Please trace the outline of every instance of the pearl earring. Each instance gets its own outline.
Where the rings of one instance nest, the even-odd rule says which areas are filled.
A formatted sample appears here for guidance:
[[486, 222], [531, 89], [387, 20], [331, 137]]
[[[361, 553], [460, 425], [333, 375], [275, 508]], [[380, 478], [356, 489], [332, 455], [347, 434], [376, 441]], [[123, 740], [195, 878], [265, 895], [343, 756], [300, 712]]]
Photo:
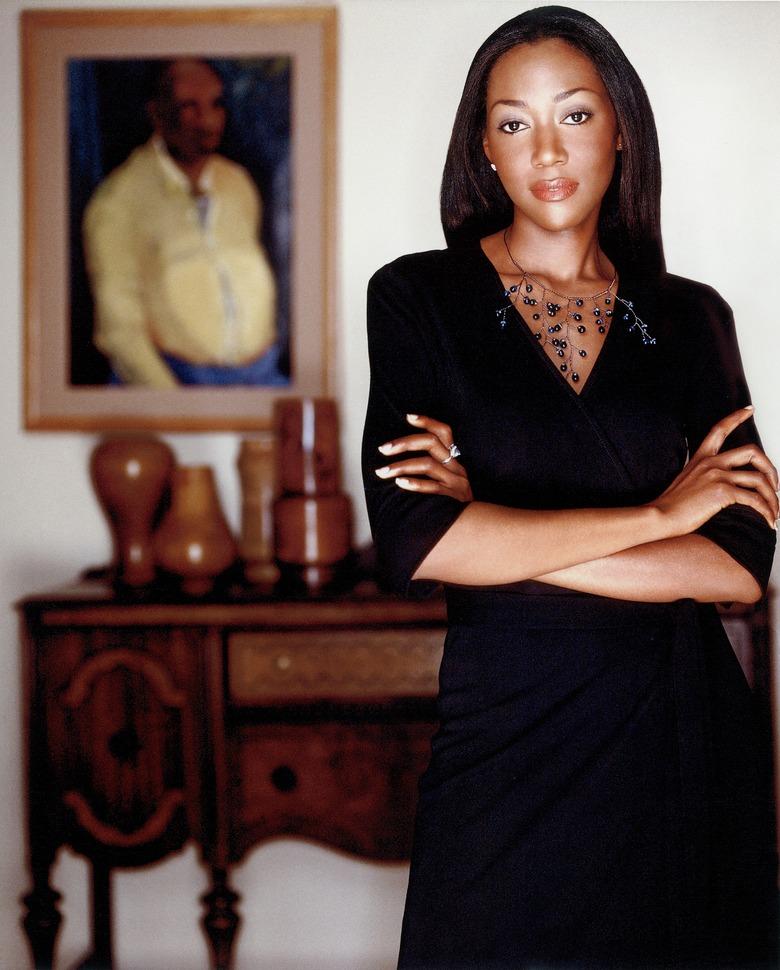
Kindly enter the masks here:
[[496, 165], [493, 163], [491, 163], [490, 166], [491, 168], [494, 172], [497, 171]]

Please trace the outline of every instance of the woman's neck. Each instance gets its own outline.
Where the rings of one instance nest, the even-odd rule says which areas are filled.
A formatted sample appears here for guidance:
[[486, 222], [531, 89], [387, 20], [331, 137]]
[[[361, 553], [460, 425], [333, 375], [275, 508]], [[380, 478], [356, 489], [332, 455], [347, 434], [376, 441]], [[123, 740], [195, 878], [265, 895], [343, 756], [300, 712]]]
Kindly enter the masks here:
[[598, 289], [600, 284], [613, 278], [615, 268], [600, 247], [595, 227], [550, 232], [528, 223], [515, 221], [509, 228], [493, 236], [492, 253], [485, 249], [503, 276], [521, 273], [520, 267], [543, 281], [559, 292], [575, 292]]

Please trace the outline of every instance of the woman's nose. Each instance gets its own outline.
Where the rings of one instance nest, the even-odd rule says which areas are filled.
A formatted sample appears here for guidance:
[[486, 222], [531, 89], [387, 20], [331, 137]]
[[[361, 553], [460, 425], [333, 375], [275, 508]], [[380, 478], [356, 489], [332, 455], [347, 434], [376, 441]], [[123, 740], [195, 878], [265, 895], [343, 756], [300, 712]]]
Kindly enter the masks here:
[[558, 130], [557, 126], [541, 126], [536, 128], [531, 162], [536, 167], [545, 167], [564, 163], [568, 157]]

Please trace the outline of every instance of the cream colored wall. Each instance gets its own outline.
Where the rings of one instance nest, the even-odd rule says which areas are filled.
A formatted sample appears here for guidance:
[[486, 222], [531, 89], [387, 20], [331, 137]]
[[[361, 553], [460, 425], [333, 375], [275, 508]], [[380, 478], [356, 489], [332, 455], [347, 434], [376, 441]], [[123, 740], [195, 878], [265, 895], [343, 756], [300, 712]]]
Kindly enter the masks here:
[[[780, 6], [776, 3], [613, 3], [579, 3], [615, 33], [646, 83], [658, 119], [664, 163], [664, 227], [670, 269], [715, 284], [735, 309], [745, 362], [767, 448], [780, 458], [776, 282], [780, 216], [778, 188], [780, 68], [773, 56], [780, 38]], [[340, 21], [339, 394], [343, 410], [345, 477], [359, 509], [358, 444], [367, 383], [363, 329], [364, 286], [373, 269], [402, 252], [441, 246], [437, 209], [438, 182], [452, 118], [470, 56], [487, 32], [522, 9], [522, 3], [499, 0], [340, 0]], [[11, 603], [25, 593], [65, 581], [87, 565], [104, 562], [110, 550], [107, 533], [89, 486], [85, 465], [95, 439], [90, 435], [25, 433], [20, 430], [20, 146], [17, 22], [20, 7], [69, 7], [71, 3], [0, 0], [0, 115], [5, 133], [0, 142], [0, 271], [6, 338], [0, 364], [0, 644], [0, 707], [5, 743], [0, 751], [0, 839], [0, 967], [15, 970], [26, 967], [27, 953], [18, 927], [18, 894], [28, 886], [23, 861], [18, 648]], [[278, 842], [256, 851], [236, 875], [245, 920], [237, 946], [238, 968], [371, 970], [393, 966], [405, 879], [403, 866], [372, 866], [304, 843]], [[117, 875], [117, 941], [120, 970], [188, 970], [206, 965], [197, 901], [206, 882], [191, 850], [151, 870]], [[217, 468], [225, 507], [235, 523], [238, 498], [234, 467], [238, 435], [169, 435], [181, 461], [207, 461]], [[60, 967], [86, 944], [84, 863], [65, 854], [55, 870], [55, 885], [66, 893]], [[366, 539], [365, 519], [360, 517], [359, 538]]]

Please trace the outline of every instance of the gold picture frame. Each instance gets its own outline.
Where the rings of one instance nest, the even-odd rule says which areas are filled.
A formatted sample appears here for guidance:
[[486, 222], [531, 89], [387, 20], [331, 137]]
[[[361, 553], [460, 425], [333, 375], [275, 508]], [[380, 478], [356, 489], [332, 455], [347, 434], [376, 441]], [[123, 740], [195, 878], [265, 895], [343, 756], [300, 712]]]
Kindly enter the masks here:
[[[148, 429], [177, 431], [250, 430], [269, 426], [273, 399], [286, 396], [323, 396], [331, 392], [335, 287], [334, 247], [337, 17], [335, 7], [295, 7], [179, 9], [28, 10], [21, 13], [24, 141], [24, 258], [25, 334], [24, 427], [31, 430], [75, 430]], [[249, 386], [203, 384], [161, 388], [125, 385], [116, 380], [78, 371], [91, 350], [84, 345], [90, 326], [78, 270], [81, 225], [74, 195], [87, 193], [74, 166], [80, 165], [84, 138], [74, 138], [74, 76], [80, 77], [84, 65], [102, 76], [124, 67], [134, 75], [147, 64], [178, 58], [200, 58], [232, 67], [235, 74], [267, 63], [289, 65], [284, 106], [269, 94], [271, 115], [288, 112], [286, 195], [277, 192], [279, 253], [277, 267], [280, 293], [283, 271], [287, 296], [282, 370], [277, 381]], [[94, 98], [115, 107], [116, 97], [131, 86], [114, 81], [108, 94], [100, 88]], [[126, 129], [115, 121], [108, 134]], [[282, 132], [277, 155], [283, 157]]]

